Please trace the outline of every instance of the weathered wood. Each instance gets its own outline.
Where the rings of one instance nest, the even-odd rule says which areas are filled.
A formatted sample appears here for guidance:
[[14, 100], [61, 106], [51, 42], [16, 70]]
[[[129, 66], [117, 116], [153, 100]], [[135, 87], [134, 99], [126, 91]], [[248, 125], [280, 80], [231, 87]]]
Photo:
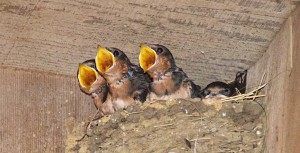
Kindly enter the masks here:
[[87, 121], [89, 120], [89, 116], [93, 116], [96, 111], [92, 102], [91, 98], [80, 92], [76, 79], [69, 77], [64, 77], [51, 74], [36, 72], [31, 72], [20, 70], [10, 69], [1, 67], [0, 70], [0, 139], [0, 152], [5, 153], [19, 153], [28, 152], [32, 153], [51, 152], [64, 152], [67, 128], [71, 128], [76, 123]]
[[299, 128], [300, 126], [300, 105], [299, 103], [300, 99], [298, 95], [300, 91], [300, 84], [299, 80], [300, 72], [300, 46], [299, 48], [300, 40], [300, 32], [299, 28], [300, 20], [300, 7], [298, 7], [285, 23], [270, 45], [266, 53], [249, 71], [248, 84], [253, 87], [259, 83], [264, 73], [266, 73], [266, 80], [267, 84], [265, 91], [267, 95], [266, 103], [268, 122], [266, 137], [266, 152], [275, 153], [296, 153], [300, 152], [299, 146], [300, 136]]
[[202, 0], [196, 1], [192, 0], [180, 1], [154, 0], [156, 1], [137, 0], [131, 1], [127, 0], [121, 1], [99, 1], [83, 0], [69, 1], [51, 0], [47, 1], [35, 0], [22, 1], [10, 0], [1, 0], [0, 5], [0, 27], [1, 31], [0, 38], [0, 64], [21, 68], [39, 70], [68, 75], [75, 76], [78, 63], [95, 56], [97, 43], [106, 46], [113, 46], [123, 49], [133, 61], [137, 63], [140, 42], [161, 43], [170, 48], [174, 54], [177, 64], [185, 70], [191, 78], [195, 79], [198, 84], [205, 85], [212, 80], [226, 80], [233, 79], [236, 72], [250, 67], [261, 57], [275, 34], [294, 7], [299, 1], [285, 0], [281, 1], [267, 0], [263, 1], [251, 0]]
[[300, 100], [299, 96], [300, 90], [300, 31], [299, 27], [300, 23], [300, 8], [299, 6], [291, 17], [289, 23], [291, 27], [290, 35], [292, 40], [290, 43], [291, 50], [289, 50], [290, 59], [291, 72], [289, 75], [288, 88], [286, 92], [286, 100], [287, 98], [285, 105], [287, 105], [286, 111], [285, 113], [287, 117], [287, 119], [284, 124], [285, 128], [284, 142], [285, 142], [284, 148], [284, 152], [288, 152], [290, 153], [295, 152], [300, 152], [299, 146], [300, 138], [300, 130], [299, 132], [300, 124]]

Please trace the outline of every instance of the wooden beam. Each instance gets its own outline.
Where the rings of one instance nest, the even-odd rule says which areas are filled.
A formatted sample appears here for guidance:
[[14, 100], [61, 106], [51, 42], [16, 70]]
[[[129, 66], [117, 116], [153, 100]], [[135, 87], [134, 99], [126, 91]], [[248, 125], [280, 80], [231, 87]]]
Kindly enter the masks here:
[[287, 20], [267, 50], [264, 56], [249, 70], [248, 83], [249, 88], [250, 88], [258, 84], [264, 73], [266, 73], [266, 81], [268, 84], [265, 89], [267, 95], [266, 100], [267, 115], [266, 148], [266, 152], [275, 153], [296, 153], [300, 152], [299, 144], [300, 140], [300, 134], [299, 130], [300, 126], [300, 99], [298, 94], [300, 93], [300, 44], [300, 31], [299, 27], [300, 23], [300, 7], [297, 7], [296, 9]]
[[284, 149], [283, 151], [289, 153], [296, 153], [300, 152], [300, 146], [299, 148], [300, 140], [300, 95], [299, 97], [300, 89], [300, 25], [300, 7], [298, 7], [298, 8], [289, 19], [289, 23], [291, 32], [291, 39], [292, 37], [291, 46], [291, 54], [290, 52], [291, 58], [290, 56], [291, 62], [290, 60], [291, 71], [288, 77], [288, 89], [286, 92], [287, 98], [285, 102], [287, 106], [286, 114], [285, 114], [287, 117], [287, 121], [286, 119], [284, 124], [286, 132], [284, 140], [285, 144]]
[[50, 72], [66, 75], [75, 76], [77, 64], [95, 57], [97, 44], [104, 46], [116, 47], [125, 51], [133, 63], [138, 64], [139, 44], [144, 42], [164, 44], [172, 51], [178, 66], [184, 69], [187, 74], [199, 84], [203, 86], [213, 81], [219, 80], [223, 81], [233, 79], [237, 71], [247, 69], [254, 64], [264, 53], [266, 49], [296, 4], [286, 0], [267, 0], [263, 1], [253, 0], [189, 0], [181, 1], [157, 0], [153, 1], [143, 0], [127, 1], [109, 1], [105, 0], [93, 1], [86, 0], [68, 1], [49, 0], [45, 1], [33, 0], [22, 1], [18, 0], [0, 0], [0, 12], [1, 20], [0, 27], [1, 31], [0, 38], [0, 64], [20, 68]]

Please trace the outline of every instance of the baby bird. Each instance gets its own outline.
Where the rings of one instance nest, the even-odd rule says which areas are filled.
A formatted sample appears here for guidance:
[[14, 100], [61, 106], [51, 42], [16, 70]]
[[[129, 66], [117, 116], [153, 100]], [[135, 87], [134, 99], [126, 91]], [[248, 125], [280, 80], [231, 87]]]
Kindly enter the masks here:
[[209, 84], [204, 88], [202, 92], [203, 96], [201, 97], [206, 98], [211, 98], [218, 99], [232, 96], [233, 92], [233, 89], [227, 84], [223, 82], [219, 81], [214, 81], [216, 82], [213, 82]]
[[132, 104], [137, 103], [143, 103], [146, 99], [148, 92], [149, 84], [150, 80], [143, 72], [141, 68], [131, 63], [129, 59], [124, 52], [117, 48], [105, 48], [99, 46], [97, 55], [95, 60], [97, 69], [103, 76], [107, 81], [109, 88], [114, 106], [118, 109], [123, 109]]
[[247, 70], [239, 72], [237, 72], [236, 77], [234, 81], [228, 84], [220, 81], [216, 81], [209, 84], [203, 89], [201, 93], [203, 98], [215, 98], [219, 99], [221, 98], [234, 96], [240, 93], [244, 94], [246, 90], [246, 84]]
[[77, 77], [81, 91], [88, 95], [90, 95], [93, 99], [95, 106], [99, 111], [99, 113], [100, 117], [106, 115], [114, 113], [115, 110], [113, 106], [111, 98], [111, 94], [109, 92], [109, 88], [104, 77], [97, 72], [95, 68], [95, 61], [96, 60], [92, 59], [84, 62], [80, 64], [78, 70]]
[[188, 77], [184, 71], [180, 68], [176, 66], [174, 58], [169, 49], [162, 45], [156, 44], [145, 44], [140, 45], [141, 49], [139, 57], [139, 62], [140, 66], [149, 76], [152, 80], [150, 86], [149, 100], [162, 100], [184, 98], [191, 98], [200, 97], [199, 93], [201, 88], [197, 85], [190, 79]]

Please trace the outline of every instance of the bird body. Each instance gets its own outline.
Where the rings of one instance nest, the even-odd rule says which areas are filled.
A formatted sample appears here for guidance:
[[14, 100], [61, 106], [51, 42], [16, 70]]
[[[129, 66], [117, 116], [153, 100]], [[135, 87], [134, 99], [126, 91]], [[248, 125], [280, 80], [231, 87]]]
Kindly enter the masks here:
[[148, 74], [152, 80], [150, 87], [149, 100], [164, 100], [168, 99], [189, 98], [193, 98], [198, 97], [200, 87], [193, 83], [193, 81], [187, 77], [186, 73], [180, 68], [176, 66], [174, 58], [169, 49], [162, 45], [154, 44], [141, 44], [141, 50], [139, 58], [141, 68], [143, 68], [144, 72]]
[[116, 109], [121, 109], [125, 108], [130, 105], [136, 103], [145, 102], [148, 91], [149, 86], [149, 82], [146, 77], [143, 73], [142, 69], [131, 63], [129, 59], [124, 52], [119, 49], [115, 48], [108, 48], [98, 47], [98, 52], [96, 58], [96, 66], [98, 71], [103, 75], [107, 82], [109, 86], [109, 90], [111, 94], [113, 103]]
[[227, 84], [227, 83], [219, 81], [216, 81], [209, 84], [201, 91], [201, 94], [203, 98], [213, 98], [217, 99], [229, 97], [234, 96], [240, 93], [244, 94], [246, 90], [246, 86], [247, 70], [244, 71], [238, 72], [237, 72], [235, 80], [232, 82]]
[[77, 77], [81, 91], [91, 96], [93, 99], [95, 107], [99, 110], [99, 115], [101, 116], [110, 114], [114, 113], [115, 109], [113, 106], [111, 95], [109, 92], [109, 88], [107, 85], [106, 81], [103, 76], [98, 73], [95, 68], [95, 61], [93, 60], [88, 60], [78, 65], [79, 66], [77, 76]]

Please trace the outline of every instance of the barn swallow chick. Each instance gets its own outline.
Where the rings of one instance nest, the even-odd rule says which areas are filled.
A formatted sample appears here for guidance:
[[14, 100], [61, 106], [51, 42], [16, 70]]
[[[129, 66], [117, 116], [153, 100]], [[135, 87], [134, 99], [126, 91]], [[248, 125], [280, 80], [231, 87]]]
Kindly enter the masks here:
[[119, 49], [115, 48], [106, 48], [98, 46], [98, 52], [95, 60], [96, 62], [96, 67], [99, 72], [104, 76], [108, 83], [114, 106], [118, 109], [123, 109], [132, 104], [138, 102], [144, 102], [148, 93], [149, 84], [150, 80], [147, 77], [143, 72], [141, 68], [131, 63], [129, 59], [124, 52]]
[[219, 99], [228, 97], [232, 96], [233, 92], [233, 89], [227, 84], [223, 82], [218, 81], [214, 81], [216, 82], [213, 82], [207, 85], [206, 88], [204, 88], [202, 92], [203, 96], [201, 97], [206, 98]]
[[113, 105], [111, 100], [111, 96], [109, 92], [109, 88], [107, 84], [105, 79], [96, 71], [95, 65], [95, 61], [93, 60], [88, 60], [78, 65], [79, 66], [77, 76], [77, 77], [81, 91], [89, 95], [93, 98], [95, 106], [99, 111], [99, 115], [102, 116], [114, 113], [114, 110]]
[[200, 86], [194, 84], [192, 80], [188, 78], [185, 72], [180, 68], [176, 66], [174, 58], [169, 49], [162, 45], [156, 44], [141, 44], [141, 49], [139, 57], [139, 61], [140, 65], [144, 72], [148, 74], [152, 80], [150, 85], [150, 89], [149, 100], [162, 100], [184, 98], [192, 98], [199, 97]]

